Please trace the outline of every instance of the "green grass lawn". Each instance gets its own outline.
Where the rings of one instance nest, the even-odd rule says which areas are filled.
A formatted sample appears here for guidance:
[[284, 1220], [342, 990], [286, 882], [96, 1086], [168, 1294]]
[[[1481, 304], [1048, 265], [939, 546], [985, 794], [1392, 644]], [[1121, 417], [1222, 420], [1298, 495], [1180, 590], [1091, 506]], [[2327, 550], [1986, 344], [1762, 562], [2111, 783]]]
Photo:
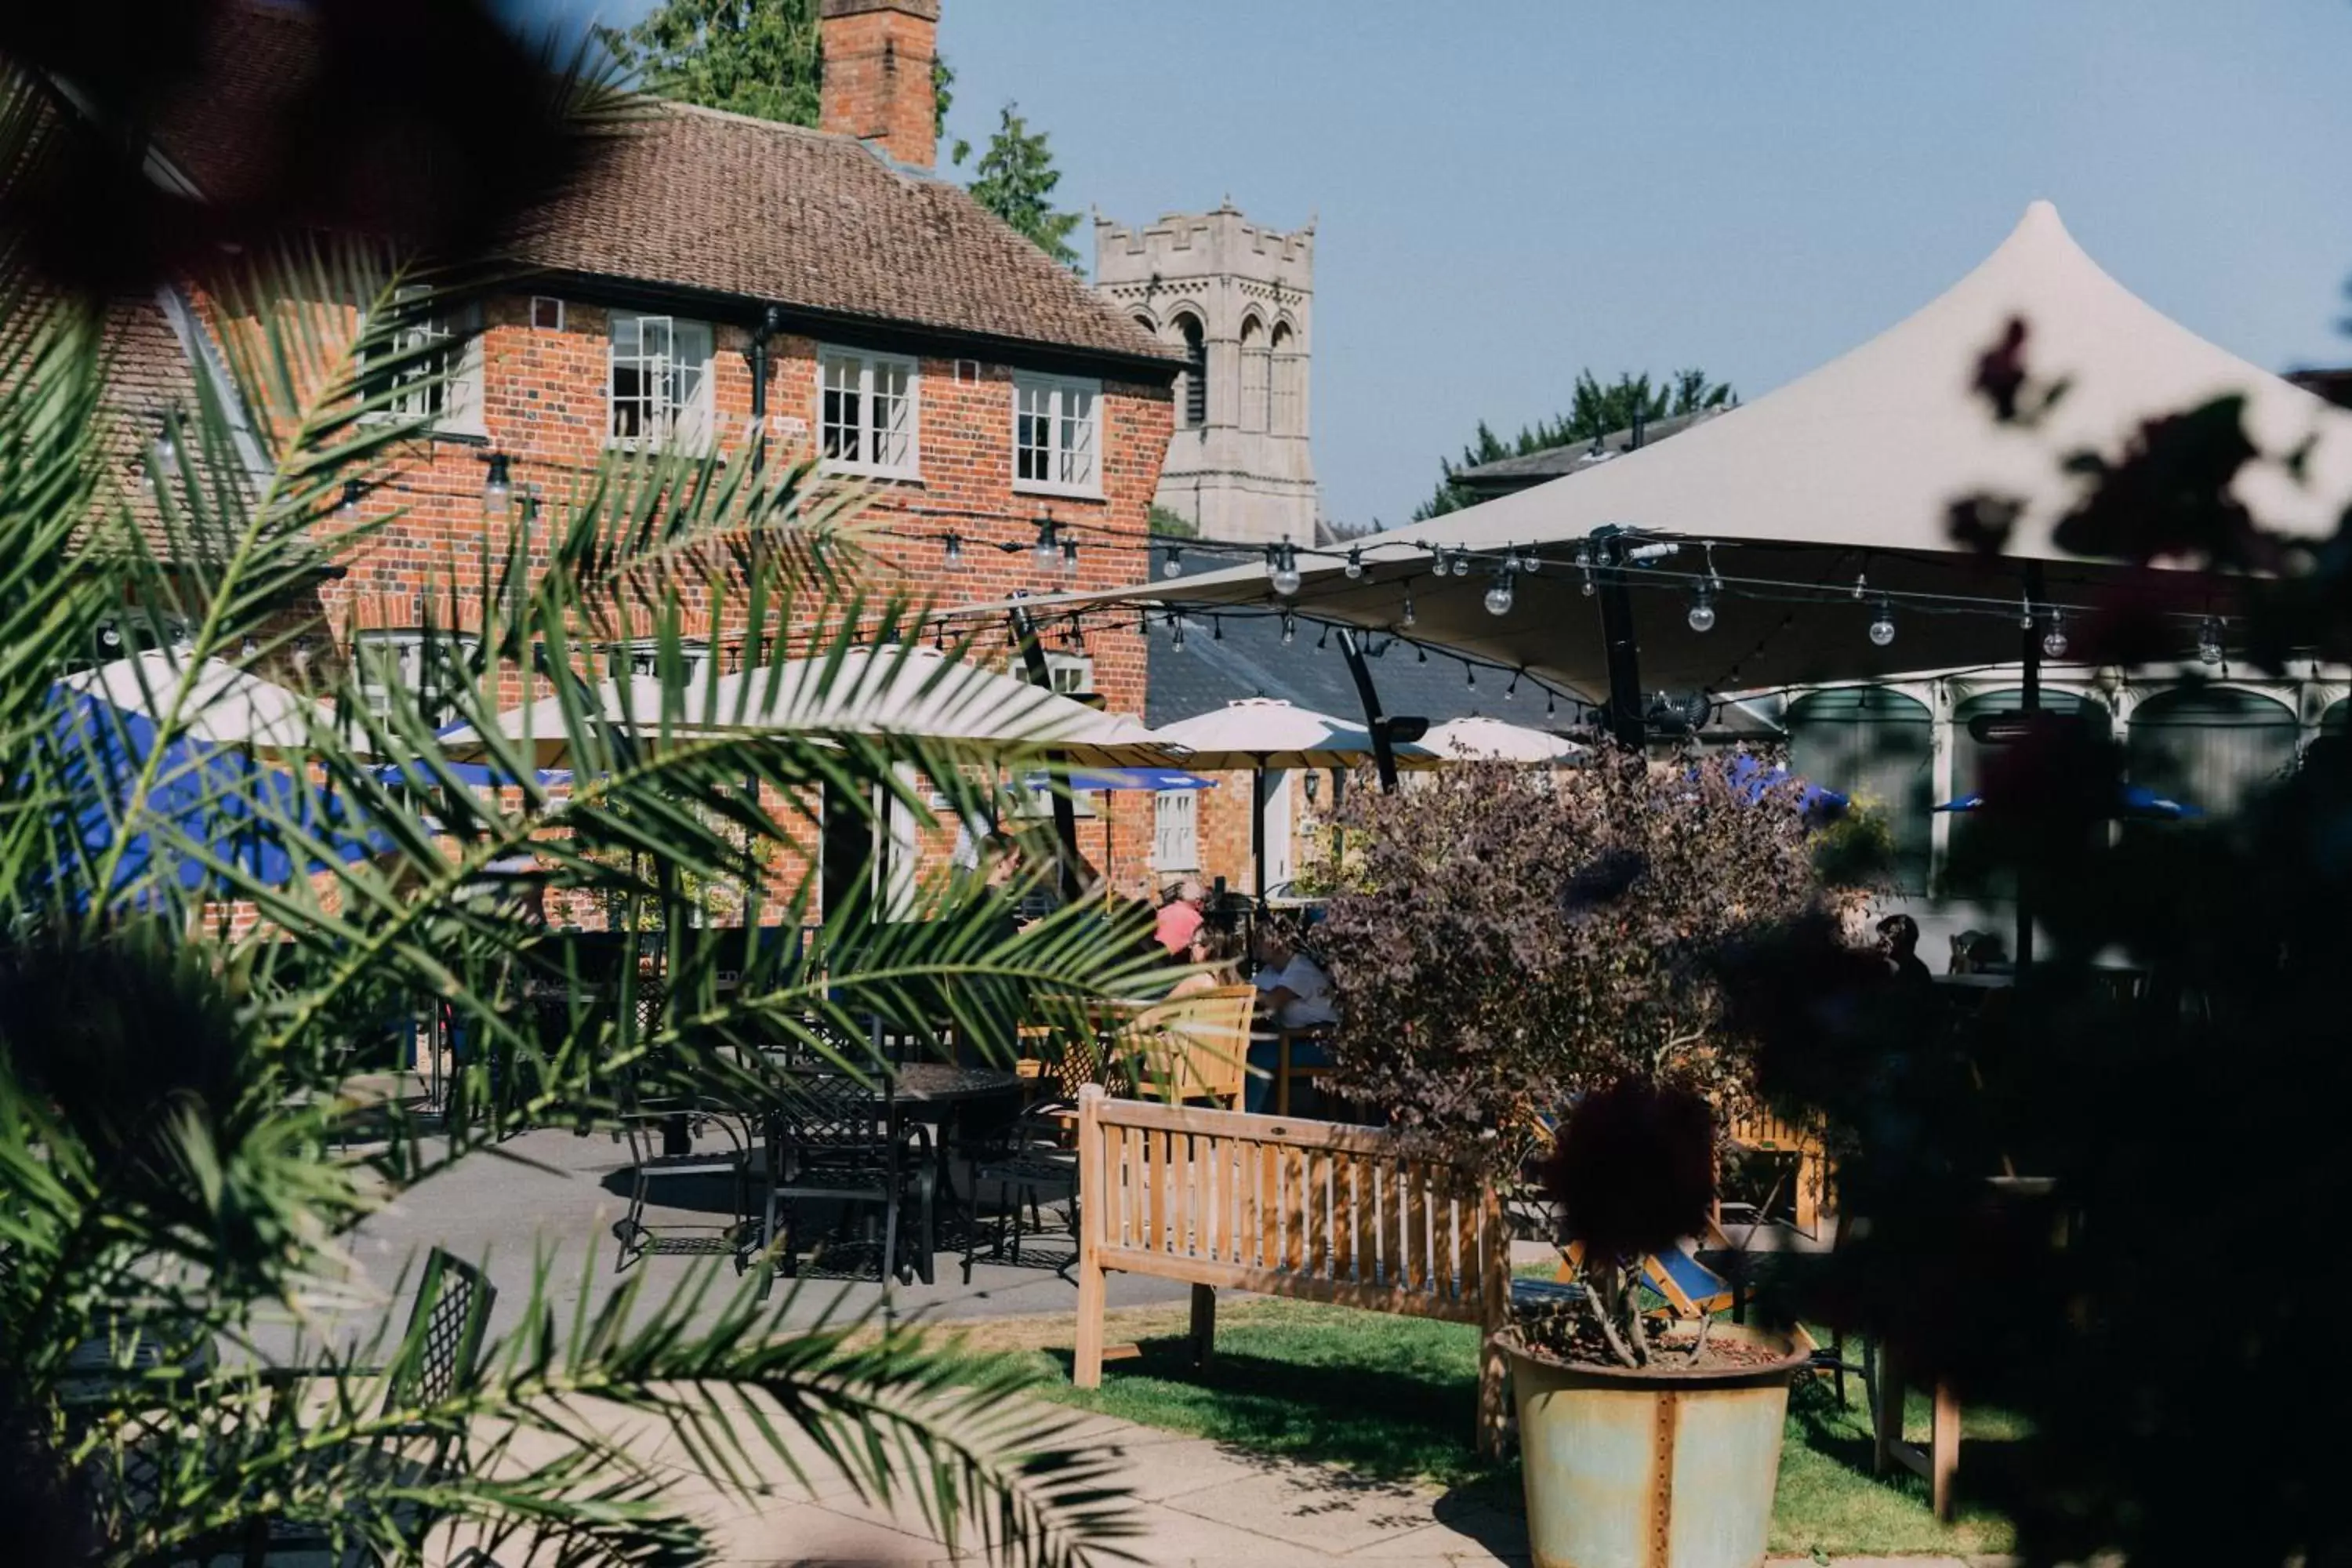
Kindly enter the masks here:
[[[1110, 1313], [1109, 1340], [1139, 1343], [1141, 1357], [1108, 1363], [1099, 1392], [1078, 1392], [1068, 1384], [1072, 1321], [1066, 1315], [967, 1325], [967, 1340], [974, 1352], [1024, 1356], [1050, 1373], [1041, 1394], [1067, 1405], [1262, 1452], [1346, 1467], [1381, 1479], [1421, 1480], [1469, 1490], [1501, 1507], [1520, 1506], [1517, 1465], [1483, 1462], [1473, 1448], [1477, 1333], [1472, 1327], [1268, 1299], [1222, 1303], [1215, 1358], [1202, 1371], [1191, 1367], [1184, 1309], [1146, 1309]], [[1848, 1407], [1840, 1408], [1828, 1379], [1806, 1378], [1791, 1393], [1770, 1547], [1775, 1552], [1843, 1554], [2000, 1552], [2011, 1544], [2006, 1521], [1965, 1509], [1954, 1526], [1938, 1526], [1929, 1511], [1927, 1483], [1906, 1471], [1882, 1479], [1870, 1475], [1871, 1443], [1858, 1380], [1848, 1379]], [[2022, 1436], [2012, 1421], [1970, 1413], [1961, 1470], [2003, 1463]], [[1927, 1403], [1916, 1399], [1909, 1425], [1915, 1436], [1926, 1433]]]

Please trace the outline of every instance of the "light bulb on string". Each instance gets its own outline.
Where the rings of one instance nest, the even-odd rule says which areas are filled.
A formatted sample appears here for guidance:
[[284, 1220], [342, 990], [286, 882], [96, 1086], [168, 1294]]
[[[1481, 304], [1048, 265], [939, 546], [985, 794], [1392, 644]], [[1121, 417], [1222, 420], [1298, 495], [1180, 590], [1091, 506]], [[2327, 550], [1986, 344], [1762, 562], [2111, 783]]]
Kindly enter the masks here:
[[1412, 595], [1408, 592], [1403, 597], [1400, 620], [1400, 625], [1402, 628], [1411, 629], [1416, 625], [1416, 614]]
[[1874, 645], [1882, 647], [1889, 646], [1895, 639], [1896, 631], [1889, 602], [1882, 598], [1875, 616], [1868, 627], [1868, 636]]
[[347, 479], [343, 484], [341, 500], [336, 510], [337, 518], [344, 522], [357, 521], [361, 511], [361, 501], [365, 492], [365, 486], [358, 479]]
[[492, 452], [485, 459], [488, 468], [482, 492], [484, 513], [491, 517], [504, 516], [508, 510], [511, 494], [510, 458], [508, 454]]
[[2199, 658], [2207, 665], [2213, 666], [2222, 663], [2225, 653], [2221, 623], [2211, 617], [2207, 617], [2200, 626], [2198, 645]]
[[1858, 574], [1852, 591], [1853, 600], [1860, 601], [1865, 597], [1867, 590], [1866, 574]]
[[1350, 547], [1347, 553], [1344, 567], [1344, 574], [1350, 580], [1360, 580], [1363, 574], [1360, 547]]
[[1222, 617], [1212, 617], [1212, 641], [1221, 642], [1223, 640], [1223, 622]]
[[950, 570], [960, 568], [962, 561], [962, 542], [957, 534], [950, 532], [944, 536], [942, 542], [943, 564]]
[[1713, 559], [1713, 542], [1706, 542], [1702, 545], [1705, 552], [1707, 591], [1712, 594], [1721, 594], [1724, 584]]
[[1181, 652], [1184, 650], [1186, 633], [1183, 617], [1180, 615], [1171, 615], [1171, 650]]
[[1318, 652], [1328, 648], [1330, 627], [1328, 623], [1325, 623], [1320, 633], [1316, 647]]
[[1520, 676], [1519, 672], [1515, 671], [1503, 694], [1505, 700], [1515, 700], [1517, 689], [1519, 681]]
[[1055, 524], [1050, 517], [1041, 517], [1036, 521], [1037, 536], [1032, 553], [1034, 569], [1041, 574], [1051, 573], [1055, 569], [1059, 557]]
[[1301, 585], [1301, 576], [1297, 567], [1294, 549], [1286, 541], [1270, 552], [1270, 584], [1276, 595], [1286, 597], [1295, 595]]
[[1424, 665], [1428, 662], [1427, 648], [1416, 644], [1416, 663]]
[[1694, 632], [1704, 634], [1712, 630], [1717, 623], [1717, 613], [1706, 590], [1701, 589], [1694, 596], [1686, 614], [1687, 624]]
[[1548, 717], [1556, 716], [1556, 696], [1547, 689], [1545, 712]]
[[1295, 616], [1289, 612], [1286, 611], [1282, 616], [1281, 641], [1285, 647], [1295, 645], [1296, 637], [1296, 626]]
[[2063, 628], [2062, 613], [2053, 608], [2051, 613], [2050, 624], [2041, 641], [2042, 651], [2045, 657], [2053, 660], [2063, 658], [2071, 644]]
[[1452, 571], [1455, 577], [1465, 577], [1469, 574], [1470, 563], [1466, 549], [1457, 545], [1454, 554]]
[[1064, 537], [1060, 542], [1062, 573], [1066, 575], [1075, 575], [1077, 570], [1079, 546], [1076, 537]]
[[1180, 546], [1170, 544], [1166, 549], [1160, 570], [1163, 578], [1174, 578], [1181, 574], [1181, 550]]
[[2030, 597], [2022, 598], [2021, 605], [2020, 626], [2021, 629], [2030, 631], [2035, 625], [2035, 617], [2032, 602]]
[[1476, 690], [1475, 668], [1465, 661], [1464, 666], [1465, 674], [1465, 687], [1471, 690]]
[[1596, 584], [1589, 553], [1580, 550], [1574, 563], [1582, 574], [1581, 595], [1587, 597], [1593, 597], [1596, 592]]
[[1509, 614], [1516, 601], [1511, 573], [1507, 569], [1498, 574], [1496, 580], [1486, 592], [1484, 598], [1485, 607], [1490, 615], [1499, 617]]

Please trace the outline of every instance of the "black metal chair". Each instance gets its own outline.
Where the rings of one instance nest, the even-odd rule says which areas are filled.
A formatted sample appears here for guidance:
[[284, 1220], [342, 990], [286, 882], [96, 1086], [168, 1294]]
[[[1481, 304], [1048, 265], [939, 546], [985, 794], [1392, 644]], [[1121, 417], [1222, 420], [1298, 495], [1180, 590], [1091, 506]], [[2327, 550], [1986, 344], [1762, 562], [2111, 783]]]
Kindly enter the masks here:
[[[1020, 1265], [1021, 1215], [1025, 1205], [1034, 1229], [1044, 1232], [1044, 1203], [1048, 1200], [1066, 1205], [1073, 1242], [1078, 1234], [1079, 1174], [1072, 1131], [1081, 1089], [1097, 1084], [1118, 1095], [1131, 1095], [1134, 1089], [1132, 1063], [1112, 1046], [1111, 1030], [1065, 1028], [1056, 1031], [1056, 1051], [1045, 1067], [1052, 1086], [1047, 1095], [1009, 1121], [968, 1142], [962, 1150], [971, 1170], [971, 1206], [961, 1265], [962, 1282], [969, 1284], [981, 1241], [980, 1206], [983, 1187], [996, 1187], [996, 1222], [989, 1257]], [[1072, 1257], [1055, 1270], [1064, 1274], [1076, 1260], [1074, 1246]]]
[[[803, 1068], [783, 1074], [778, 1104], [772, 1112], [764, 1160], [767, 1181], [763, 1217], [760, 1229], [762, 1296], [771, 1288], [774, 1272], [799, 1273], [800, 1205], [810, 1202], [882, 1210], [880, 1275], [883, 1282], [931, 1281], [937, 1182], [929, 1128], [898, 1119], [891, 1080], [884, 1076], [877, 1089], [841, 1072]], [[918, 1228], [910, 1236], [904, 1213], [911, 1202]]]

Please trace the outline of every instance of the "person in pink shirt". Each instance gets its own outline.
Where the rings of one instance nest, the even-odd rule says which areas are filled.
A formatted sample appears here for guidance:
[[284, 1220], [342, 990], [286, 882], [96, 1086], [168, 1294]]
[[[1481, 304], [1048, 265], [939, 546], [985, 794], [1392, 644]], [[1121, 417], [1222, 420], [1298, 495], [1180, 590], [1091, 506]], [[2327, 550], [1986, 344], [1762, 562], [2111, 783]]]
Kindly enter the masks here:
[[1169, 889], [1155, 917], [1155, 937], [1173, 955], [1184, 955], [1192, 945], [1204, 920], [1202, 909], [1206, 891], [1196, 879], [1187, 879]]

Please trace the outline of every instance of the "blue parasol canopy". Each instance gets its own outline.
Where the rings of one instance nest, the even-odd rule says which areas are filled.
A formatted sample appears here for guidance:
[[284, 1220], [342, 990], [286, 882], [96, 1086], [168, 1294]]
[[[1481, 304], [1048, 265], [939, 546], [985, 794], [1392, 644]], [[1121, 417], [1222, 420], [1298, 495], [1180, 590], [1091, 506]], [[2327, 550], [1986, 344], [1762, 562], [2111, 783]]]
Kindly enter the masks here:
[[116, 849], [131, 792], [152, 763], [143, 816], [165, 830], [135, 832], [123, 845], [112, 882], [117, 889], [162, 870], [185, 889], [234, 886], [205, 857], [268, 885], [282, 885], [327, 864], [313, 853], [320, 847], [341, 860], [359, 860], [390, 847], [383, 834], [354, 832], [338, 804], [303, 777], [260, 764], [247, 752], [184, 737], [158, 751], [158, 727], [146, 716], [58, 685], [52, 688], [53, 735], [61, 762], [58, 857], [97, 860]]
[[[1068, 787], [1075, 792], [1192, 791], [1216, 788], [1215, 781], [1200, 774], [1171, 768], [1139, 767], [1110, 769], [1072, 769], [1067, 772]], [[1041, 769], [1025, 774], [1023, 786], [1033, 791], [1051, 788], [1053, 774]]]
[[[2118, 818], [2144, 820], [2186, 820], [2203, 816], [2203, 808], [2166, 796], [2145, 785], [2124, 784], [2118, 787], [2116, 807], [2109, 815]], [[1981, 792], [1974, 792], [1933, 807], [1934, 812], [1969, 813], [1981, 809], [1986, 803]]]
[[1724, 771], [1729, 785], [1752, 804], [1760, 802], [1772, 789], [1793, 782], [1802, 785], [1797, 800], [1798, 812], [1811, 825], [1819, 826], [1837, 820], [1851, 807], [1850, 796], [1819, 784], [1795, 779], [1785, 766], [1766, 767], [1759, 758], [1743, 752], [1729, 759]]

